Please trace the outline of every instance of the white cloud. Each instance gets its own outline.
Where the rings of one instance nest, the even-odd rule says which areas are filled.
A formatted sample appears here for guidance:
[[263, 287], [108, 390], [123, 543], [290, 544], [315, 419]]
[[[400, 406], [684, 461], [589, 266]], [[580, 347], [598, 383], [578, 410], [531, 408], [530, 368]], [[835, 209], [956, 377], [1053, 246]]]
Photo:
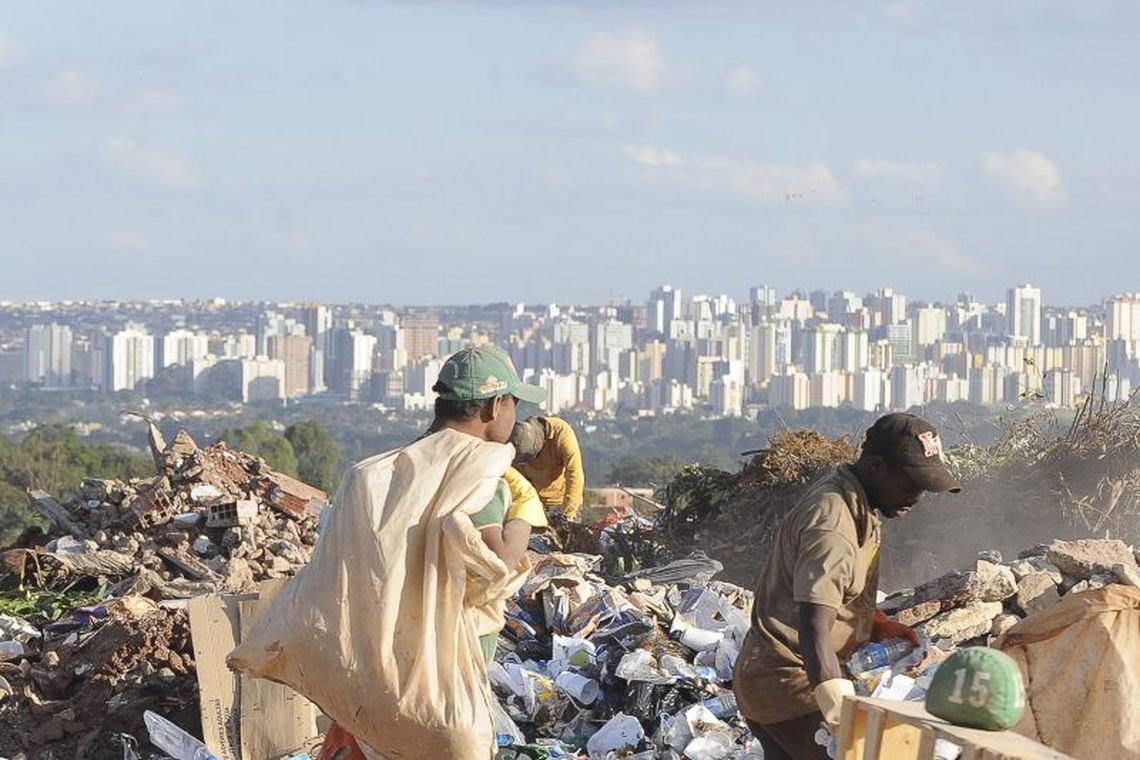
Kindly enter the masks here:
[[601, 32], [593, 35], [583, 42], [570, 56], [569, 65], [577, 80], [585, 84], [620, 87], [648, 93], [659, 86], [666, 67], [655, 39], [642, 33], [631, 32], [621, 36]]
[[623, 151], [629, 159], [642, 166], [649, 167], [679, 167], [684, 163], [679, 155], [669, 150], [652, 146], [626, 146]]
[[43, 97], [49, 105], [62, 108], [75, 108], [93, 106], [100, 102], [106, 93], [106, 85], [100, 76], [76, 70], [66, 70], [60, 72], [46, 84], [43, 90]]
[[756, 72], [748, 66], [741, 65], [731, 71], [728, 76], [727, 84], [730, 91], [740, 96], [751, 96], [764, 86], [763, 78]]
[[146, 86], [136, 93], [128, 105], [129, 109], [136, 112], [153, 113], [170, 113], [181, 111], [185, 106], [185, 100], [181, 93], [171, 89], [152, 86]]
[[941, 178], [942, 174], [941, 166], [934, 162], [910, 163], [901, 163], [869, 159], [864, 158], [857, 161], [854, 166], [853, 171], [854, 176], [863, 179], [892, 179], [916, 182], [933, 182]]
[[143, 254], [151, 252], [151, 246], [141, 235], [128, 231], [119, 230], [108, 233], [104, 242], [107, 249], [114, 252], [133, 254]]
[[695, 159], [685, 159], [671, 150], [652, 146], [629, 146], [624, 149], [626, 158], [641, 168], [654, 171], [656, 176], [665, 178], [681, 186], [697, 190], [723, 190], [762, 203], [785, 202], [803, 202], [827, 204], [841, 203], [846, 200], [847, 192], [828, 166], [820, 162], [810, 162], [802, 165], [765, 163], [734, 159], [713, 155]]
[[119, 137], [106, 140], [103, 146], [103, 158], [110, 167], [121, 174], [137, 181], [170, 190], [186, 190], [198, 188], [202, 185], [201, 179], [193, 169], [182, 159], [145, 142], [136, 139]]
[[23, 46], [0, 30], [0, 70], [13, 67], [19, 63], [23, 56]]
[[1054, 164], [1040, 152], [1024, 149], [1020, 149], [1007, 156], [991, 153], [983, 155], [982, 160], [983, 167], [987, 174], [1007, 185], [1024, 198], [1041, 204], [1058, 204], [1066, 202], [1066, 194], [1061, 184], [1061, 178]]

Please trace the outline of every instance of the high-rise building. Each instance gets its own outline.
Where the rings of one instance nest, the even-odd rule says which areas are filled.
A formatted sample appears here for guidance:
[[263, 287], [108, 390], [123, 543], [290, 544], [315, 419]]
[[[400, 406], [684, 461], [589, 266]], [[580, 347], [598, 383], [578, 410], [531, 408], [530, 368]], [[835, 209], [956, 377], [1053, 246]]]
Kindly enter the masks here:
[[242, 403], [249, 403], [267, 401], [277, 401], [285, 398], [285, 365], [283, 361], [262, 356], [252, 359], [239, 360], [241, 397]]
[[332, 343], [335, 365], [332, 370], [334, 382], [330, 387], [333, 391], [349, 399], [358, 399], [362, 389], [368, 388], [373, 370], [373, 361], [377, 341], [376, 337], [348, 327], [337, 327], [332, 330]]
[[174, 365], [184, 365], [194, 360], [204, 358], [209, 352], [209, 337], [204, 334], [196, 333], [186, 329], [178, 329], [168, 332], [159, 339], [159, 361], [158, 370]]
[[1105, 336], [1107, 340], [1140, 341], [1140, 294], [1128, 293], [1110, 298], [1105, 304]]
[[434, 312], [417, 312], [403, 316], [401, 323], [401, 327], [404, 333], [404, 345], [407, 352], [407, 362], [416, 362], [425, 358], [439, 356], [439, 315]]
[[646, 306], [646, 329], [668, 336], [670, 322], [681, 319], [683, 315], [683, 306], [682, 293], [680, 289], [675, 289], [668, 285], [664, 285], [652, 291]]
[[296, 398], [310, 393], [312, 378], [311, 364], [313, 357], [313, 344], [311, 336], [300, 334], [290, 335], [271, 335], [267, 337], [268, 358], [282, 361], [284, 368], [283, 394], [285, 398]]
[[810, 404], [810, 381], [807, 375], [789, 366], [783, 373], [773, 376], [769, 383], [769, 405], [776, 408], [789, 408], [795, 410], [807, 409]]
[[155, 339], [141, 325], [127, 324], [124, 329], [103, 339], [103, 375], [101, 387], [104, 392], [113, 392], [136, 389], [143, 381], [153, 378], [155, 369]]
[[320, 382], [310, 384], [315, 391], [319, 386], [327, 388], [333, 385], [332, 373], [335, 369], [333, 360], [331, 347], [333, 323], [333, 316], [329, 308], [323, 304], [312, 302], [307, 302], [302, 306], [301, 317], [304, 324], [306, 334], [312, 339], [314, 351], [318, 352], [319, 356], [314, 355], [311, 360], [311, 367], [321, 367], [323, 373], [320, 377]]
[[25, 332], [22, 362], [22, 375], [25, 382], [42, 384], [43, 388], [54, 389], [71, 387], [73, 383], [72, 361], [73, 341], [70, 327], [53, 323], [30, 327]]
[[1015, 338], [1025, 338], [1031, 346], [1042, 344], [1042, 303], [1041, 290], [1036, 287], [1026, 284], [1008, 289], [1006, 301], [1006, 316], [1008, 323], [1008, 335]]
[[831, 323], [823, 323], [804, 330], [804, 337], [802, 363], [805, 373], [810, 374], [826, 372], [839, 367], [839, 343], [843, 333], [843, 328], [839, 325]]
[[944, 337], [947, 326], [947, 311], [941, 306], [924, 306], [915, 309], [912, 318], [913, 331], [912, 346], [912, 352], [932, 346]]
[[612, 319], [596, 322], [593, 328], [593, 337], [594, 369], [619, 369], [621, 353], [633, 347], [633, 332], [632, 325]]

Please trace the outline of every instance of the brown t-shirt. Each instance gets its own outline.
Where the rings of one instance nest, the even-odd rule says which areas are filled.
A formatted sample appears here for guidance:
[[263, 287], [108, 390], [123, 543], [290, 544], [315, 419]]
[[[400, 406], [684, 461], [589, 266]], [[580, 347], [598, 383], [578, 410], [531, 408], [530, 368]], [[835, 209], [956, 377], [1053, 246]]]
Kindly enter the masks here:
[[756, 589], [751, 626], [735, 668], [734, 689], [742, 715], [759, 724], [779, 723], [818, 710], [800, 652], [798, 626], [800, 602], [813, 603], [837, 609], [838, 617], [832, 631], [832, 644], [842, 660], [858, 646], [869, 640], [878, 587], [878, 557], [881, 540], [880, 520], [872, 511], [865, 492], [849, 466], [836, 467], [816, 481], [778, 525]]

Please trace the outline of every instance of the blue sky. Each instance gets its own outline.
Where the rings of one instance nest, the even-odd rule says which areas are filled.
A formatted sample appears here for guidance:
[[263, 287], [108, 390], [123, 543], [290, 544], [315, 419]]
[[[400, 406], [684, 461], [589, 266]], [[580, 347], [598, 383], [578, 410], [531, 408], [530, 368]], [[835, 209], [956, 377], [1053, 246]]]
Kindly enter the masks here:
[[94, 6], [41, 0], [9, 6], [0, 19], [0, 299], [213, 297], [414, 303], [641, 300], [658, 283], [741, 297], [751, 284], [864, 291], [889, 284], [917, 298], [948, 299], [965, 289], [992, 301], [1017, 281], [1042, 285], [1047, 303], [1085, 304], [1112, 293], [1140, 289], [1135, 262], [1140, 199], [1139, 6], [1126, 2], [920, 2], [852, 3], [517, 1], [453, 2], [109, 2]]

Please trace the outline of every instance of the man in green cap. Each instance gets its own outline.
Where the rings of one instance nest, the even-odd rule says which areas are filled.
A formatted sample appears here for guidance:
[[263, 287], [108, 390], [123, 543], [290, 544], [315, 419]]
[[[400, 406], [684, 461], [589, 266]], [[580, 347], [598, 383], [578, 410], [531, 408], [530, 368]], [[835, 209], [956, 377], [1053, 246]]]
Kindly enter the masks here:
[[[429, 434], [444, 429], [451, 429], [496, 443], [507, 443], [515, 426], [517, 405], [520, 400], [538, 404], [545, 400], [546, 394], [543, 389], [522, 383], [508, 354], [497, 346], [465, 348], [446, 360], [433, 390], [437, 395]], [[492, 500], [471, 518], [485, 543], [510, 568], [516, 568], [525, 553], [533, 528], [546, 527], [547, 521], [541, 503], [532, 498], [513, 498], [510, 482], [505, 473]], [[493, 657], [503, 620], [501, 610], [490, 610], [486, 626], [498, 625], [494, 629], [482, 632], [480, 639], [485, 659], [489, 660]]]
[[[523, 383], [505, 351], [493, 346], [465, 348], [447, 359], [433, 388], [435, 393], [434, 418], [425, 438], [444, 431], [452, 431], [494, 444], [507, 444], [516, 420], [516, 409], [519, 401], [542, 403], [546, 395], [543, 389]], [[505, 473], [501, 473], [494, 495], [482, 508], [469, 513], [471, 522], [488, 548], [513, 572], [520, 574], [532, 528], [547, 525], [545, 513], [535, 491], [514, 496]], [[466, 609], [474, 623], [483, 660], [489, 662], [493, 657], [505, 618], [505, 600], [498, 598]], [[370, 760], [378, 754], [339, 725], [334, 725], [326, 737], [318, 760]], [[479, 580], [468, 573], [468, 590]], [[435, 631], [432, 636], [445, 636], [449, 632]]]

